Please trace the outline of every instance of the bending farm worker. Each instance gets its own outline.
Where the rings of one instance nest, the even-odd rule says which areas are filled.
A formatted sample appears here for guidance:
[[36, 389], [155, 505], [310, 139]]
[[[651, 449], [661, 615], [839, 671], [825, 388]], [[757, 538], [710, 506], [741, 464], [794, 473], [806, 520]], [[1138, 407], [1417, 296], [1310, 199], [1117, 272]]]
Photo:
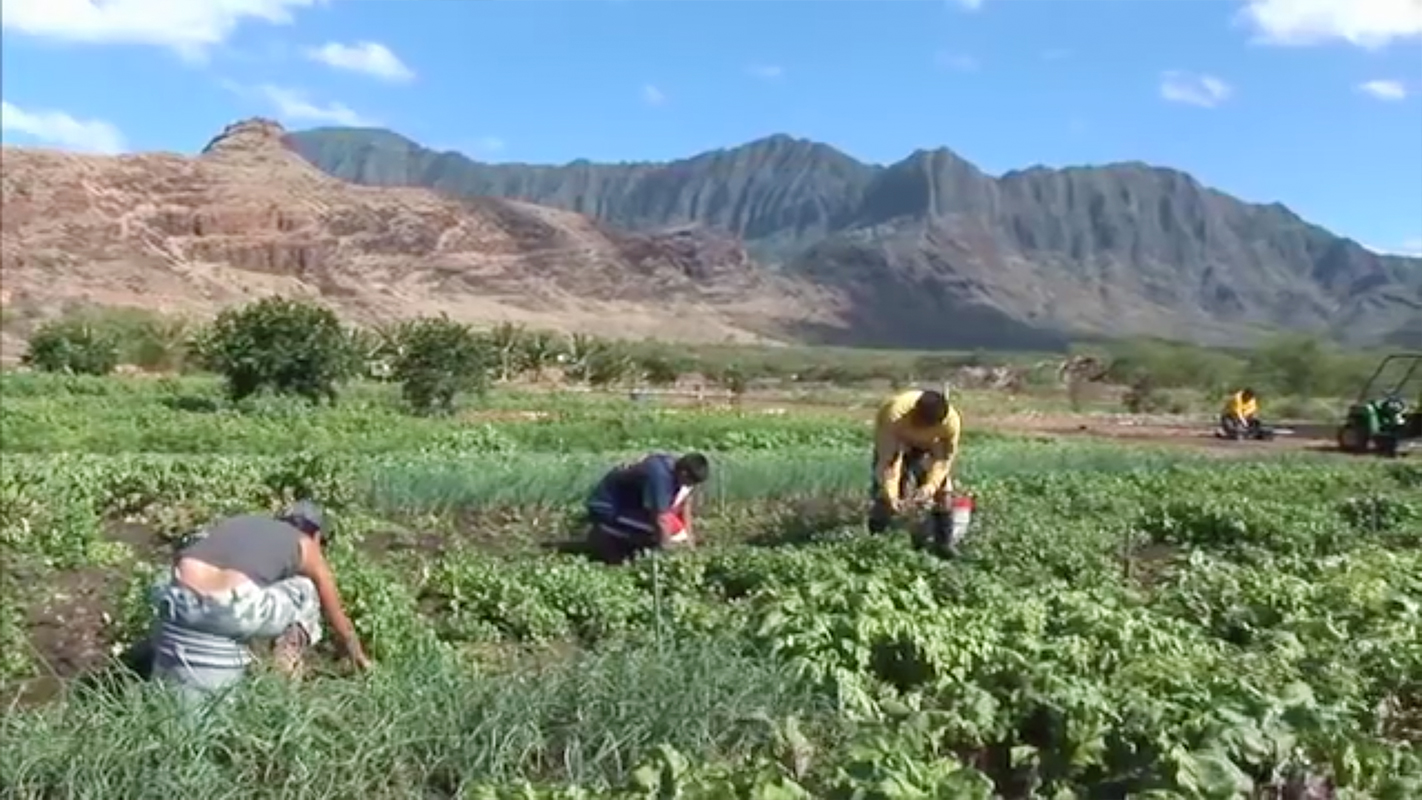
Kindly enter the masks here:
[[1243, 388], [1229, 396], [1221, 415], [1221, 428], [1226, 437], [1232, 439], [1239, 439], [1257, 434], [1261, 424], [1258, 418], [1259, 405], [1255, 392], [1250, 388]]
[[338, 596], [334, 577], [322, 551], [331, 536], [320, 506], [302, 500], [276, 516], [242, 515], [218, 521], [177, 553], [170, 578], [154, 587], [151, 597], [158, 623], [153, 640], [153, 676], [173, 684], [189, 697], [200, 697], [236, 683], [255, 659], [247, 645], [252, 640], [275, 640], [278, 665], [294, 672], [300, 663], [303, 648], [320, 640], [322, 615], [334, 631], [348, 658], [361, 670], [371, 665]]
[[947, 517], [953, 488], [951, 473], [958, 450], [961, 425], [960, 413], [949, 402], [945, 392], [910, 390], [896, 394], [881, 405], [874, 424], [873, 483], [872, 487], [873, 503], [868, 522], [869, 532], [879, 533], [885, 530], [908, 502], [932, 508], [937, 518]]
[[653, 453], [634, 463], [620, 465], [607, 473], [596, 486], [586, 503], [590, 524], [589, 540], [598, 556], [609, 563], [620, 563], [645, 550], [693, 545], [692, 498], [694, 490], [709, 478], [710, 468], [707, 458], [698, 452], [677, 457], [662, 453]]

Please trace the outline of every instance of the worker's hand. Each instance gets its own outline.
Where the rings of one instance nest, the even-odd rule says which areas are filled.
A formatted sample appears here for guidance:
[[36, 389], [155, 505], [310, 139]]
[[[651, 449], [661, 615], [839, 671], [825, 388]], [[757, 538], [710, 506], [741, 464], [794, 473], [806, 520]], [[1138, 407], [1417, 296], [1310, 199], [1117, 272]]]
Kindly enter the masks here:
[[932, 489], [923, 489], [916, 492], [912, 499], [912, 503], [915, 510], [922, 510], [930, 508], [934, 505], [937, 493]]
[[365, 672], [370, 671], [373, 667], [373, 663], [364, 652], [356, 652], [350, 656], [351, 663], [355, 666], [358, 671]]

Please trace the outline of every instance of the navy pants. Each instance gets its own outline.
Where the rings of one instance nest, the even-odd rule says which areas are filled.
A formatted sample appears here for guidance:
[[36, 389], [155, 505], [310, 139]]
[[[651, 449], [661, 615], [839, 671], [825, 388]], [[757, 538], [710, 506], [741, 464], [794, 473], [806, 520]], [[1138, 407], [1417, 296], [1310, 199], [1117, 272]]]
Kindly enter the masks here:
[[660, 538], [655, 520], [644, 510], [622, 510], [608, 505], [590, 502], [587, 508], [589, 527], [589, 543], [599, 559], [611, 564], [623, 563], [642, 551], [660, 548]]

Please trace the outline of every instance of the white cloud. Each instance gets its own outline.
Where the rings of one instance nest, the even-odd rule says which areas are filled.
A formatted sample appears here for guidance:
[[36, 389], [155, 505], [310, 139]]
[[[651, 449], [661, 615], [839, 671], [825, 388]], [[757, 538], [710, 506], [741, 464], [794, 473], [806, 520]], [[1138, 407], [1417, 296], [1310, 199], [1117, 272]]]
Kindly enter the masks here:
[[374, 125], [373, 121], [366, 118], [339, 102], [330, 102], [320, 105], [311, 102], [303, 92], [299, 90], [270, 85], [263, 85], [258, 89], [276, 108], [280, 118], [296, 121], [306, 121], [356, 127]]
[[1167, 101], [1207, 108], [1214, 108], [1232, 96], [1234, 90], [1223, 80], [1207, 74], [1196, 74], [1180, 71], [1168, 71], [1162, 74], [1160, 89], [1160, 96]]
[[751, 76], [766, 80], [775, 80], [784, 77], [785, 72], [784, 68], [778, 65], [768, 64], [750, 66], [747, 71]]
[[370, 41], [361, 41], [351, 45], [333, 42], [305, 51], [308, 58], [336, 69], [360, 73], [395, 83], [412, 81], [416, 74], [393, 52], [383, 44]]
[[642, 87], [642, 98], [647, 104], [656, 106], [664, 104], [666, 100], [666, 95], [656, 86], [651, 84], [647, 84]]
[[1376, 254], [1415, 257], [1422, 257], [1422, 237], [1405, 241], [1398, 247], [1381, 247], [1364, 244], [1365, 248]]
[[1405, 99], [1408, 94], [1408, 90], [1402, 82], [1395, 80], [1379, 80], [1366, 81], [1357, 87], [1360, 91], [1375, 98], [1386, 101], [1399, 101]]
[[250, 87], [223, 80], [223, 87], [243, 96], [258, 99], [272, 106], [279, 120], [286, 122], [305, 122], [354, 127], [376, 126], [378, 122], [362, 115], [340, 102], [329, 102], [319, 105], [311, 100], [305, 92], [299, 89], [266, 84]]
[[976, 71], [981, 67], [977, 59], [970, 55], [941, 51], [935, 54], [935, 62], [941, 67], [964, 72]]
[[1236, 19], [1254, 31], [1256, 41], [1266, 44], [1290, 46], [1307, 46], [1339, 41], [1369, 49], [1385, 47], [1394, 40], [1422, 37], [1422, 3], [1417, 0], [1244, 0], [1245, 5]]
[[118, 44], [166, 47], [189, 59], [202, 59], [210, 47], [223, 43], [243, 21], [255, 21], [278, 25], [290, 24], [294, 9], [320, 4], [326, 0], [6, 0], [0, 7], [0, 26], [10, 32], [56, 41], [85, 44]]
[[54, 110], [27, 111], [6, 101], [0, 101], [0, 131], [21, 133], [46, 144], [55, 145], [66, 149], [107, 154], [119, 153], [125, 150], [124, 138], [116, 126], [106, 121], [95, 119], [78, 119], [65, 112]]
[[477, 140], [474, 144], [476, 150], [483, 153], [492, 154], [500, 152], [504, 150], [506, 146], [506, 142], [500, 138], [495, 136], [485, 136]]

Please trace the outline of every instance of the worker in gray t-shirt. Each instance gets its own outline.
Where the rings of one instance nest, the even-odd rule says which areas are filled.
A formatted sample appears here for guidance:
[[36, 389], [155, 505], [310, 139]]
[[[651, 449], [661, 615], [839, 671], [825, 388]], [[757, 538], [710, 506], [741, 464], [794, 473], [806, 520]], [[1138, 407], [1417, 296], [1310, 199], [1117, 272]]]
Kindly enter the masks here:
[[153, 643], [153, 676], [175, 684], [190, 693], [205, 694], [228, 686], [240, 679], [254, 659], [246, 644], [253, 640], [276, 639], [278, 660], [293, 669], [303, 647], [320, 640], [322, 615], [330, 625], [348, 658], [361, 670], [370, 663], [342, 605], [323, 548], [330, 538], [322, 509], [310, 501], [300, 501], [277, 516], [241, 515], [217, 521], [176, 555], [171, 577], [154, 587], [152, 598], [158, 620]]

